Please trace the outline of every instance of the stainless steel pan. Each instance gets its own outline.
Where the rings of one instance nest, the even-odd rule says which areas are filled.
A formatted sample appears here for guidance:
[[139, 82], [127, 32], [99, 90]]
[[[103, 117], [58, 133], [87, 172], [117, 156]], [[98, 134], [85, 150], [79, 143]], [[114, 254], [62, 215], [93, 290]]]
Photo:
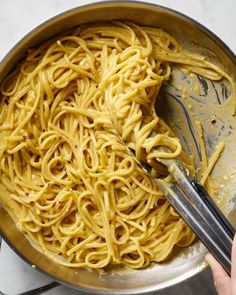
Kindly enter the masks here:
[[[215, 168], [212, 177], [216, 193], [220, 199], [226, 199], [223, 210], [229, 214], [229, 218], [234, 225], [236, 224], [235, 212], [236, 174], [235, 135], [236, 121], [232, 114], [232, 107], [227, 101], [230, 94], [230, 87], [226, 82], [214, 83], [199, 78], [200, 92], [195, 94], [191, 85], [196, 82], [194, 77], [186, 79], [182, 73], [176, 69], [175, 74], [175, 79], [163, 87], [163, 94], [166, 98], [159, 103], [165, 104], [160, 115], [164, 117], [181, 139], [187, 151], [193, 152], [196, 157], [196, 164], [198, 165], [200, 158], [195, 126], [195, 118], [202, 122], [206, 141], [208, 155], [211, 155], [217, 142], [226, 140], [226, 148], [224, 154]], [[234, 55], [220, 39], [199, 24], [187, 17], [167, 8], [140, 2], [115, 2], [103, 2], [76, 8], [51, 19], [32, 31], [11, 50], [0, 65], [0, 81], [6, 76], [25, 54], [27, 49], [61, 32], [84, 23], [117, 19], [126, 19], [142, 25], [160, 27], [174, 36], [189, 50], [205, 55], [212, 61], [219, 65], [236, 81], [236, 59]], [[104, 274], [83, 269], [71, 269], [56, 264], [32, 247], [22, 234], [18, 230], [10, 217], [4, 209], [0, 207], [0, 232], [8, 243], [25, 261], [51, 276], [62, 283], [91, 293], [138, 294], [159, 290], [178, 283], [198, 273], [205, 267], [204, 258], [206, 251], [203, 245], [197, 241], [190, 247], [183, 249], [175, 249], [169, 260], [161, 264], [154, 264], [147, 269], [131, 271], [123, 269], [114, 269]], [[179, 85], [183, 85], [190, 95], [188, 99], [183, 99]], [[178, 120], [181, 115], [182, 120]]]

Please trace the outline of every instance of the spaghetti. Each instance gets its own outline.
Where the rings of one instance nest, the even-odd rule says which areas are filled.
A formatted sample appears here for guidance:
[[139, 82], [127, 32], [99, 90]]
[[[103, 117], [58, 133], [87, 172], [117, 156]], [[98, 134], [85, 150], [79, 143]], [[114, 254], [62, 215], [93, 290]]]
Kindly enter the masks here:
[[[120, 264], [132, 268], [145, 268], [152, 262], [160, 262], [167, 258], [175, 245], [182, 247], [190, 245], [195, 235], [173, 209], [155, 184], [139, 167], [122, 140], [134, 151], [138, 160], [150, 163], [159, 158], [174, 158], [179, 157], [189, 165], [190, 161], [183, 151], [180, 143], [163, 120], [156, 115], [154, 106], [156, 97], [163, 82], [171, 78], [171, 68], [174, 63], [184, 69], [203, 75], [212, 80], [218, 80], [224, 77], [228, 78], [225, 73], [200, 56], [191, 54], [184, 50], [174, 38], [162, 30], [153, 28], [141, 28], [134, 24], [113, 22], [108, 24], [85, 25], [78, 28], [69, 34], [52, 39], [29, 51], [27, 56], [5, 80], [1, 86], [0, 127], [0, 179], [2, 188], [8, 193], [1, 197], [1, 202], [15, 220], [19, 229], [47, 255], [61, 264], [72, 267], [102, 268], [111, 264]], [[170, 152], [162, 152], [158, 147], [168, 147]]]

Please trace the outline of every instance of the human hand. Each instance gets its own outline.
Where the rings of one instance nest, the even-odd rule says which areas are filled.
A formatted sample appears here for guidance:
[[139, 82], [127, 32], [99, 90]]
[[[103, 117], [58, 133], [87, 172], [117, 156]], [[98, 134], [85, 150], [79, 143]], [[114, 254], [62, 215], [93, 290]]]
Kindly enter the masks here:
[[214, 282], [218, 295], [236, 295], [236, 234], [233, 241], [232, 254], [231, 274], [231, 278], [224, 269], [214, 257], [210, 253], [206, 255], [205, 259], [209, 264], [211, 268], [213, 275]]

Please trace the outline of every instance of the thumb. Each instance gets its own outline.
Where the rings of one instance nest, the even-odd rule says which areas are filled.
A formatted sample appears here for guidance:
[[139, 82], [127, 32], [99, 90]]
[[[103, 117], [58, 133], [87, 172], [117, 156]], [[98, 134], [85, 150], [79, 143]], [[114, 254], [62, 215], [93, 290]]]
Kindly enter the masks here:
[[205, 258], [206, 260], [209, 264], [211, 268], [213, 274], [214, 282], [218, 295], [230, 295], [230, 278], [227, 273], [224, 269], [214, 257], [209, 253], [210, 254], [207, 254]]

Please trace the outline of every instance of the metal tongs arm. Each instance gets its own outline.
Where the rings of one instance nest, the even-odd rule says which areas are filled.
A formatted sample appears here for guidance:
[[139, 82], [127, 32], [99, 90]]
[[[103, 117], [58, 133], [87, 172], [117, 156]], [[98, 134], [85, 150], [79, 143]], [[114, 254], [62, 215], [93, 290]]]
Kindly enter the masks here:
[[161, 162], [167, 166], [177, 184], [169, 183], [160, 179], [155, 179], [156, 183], [164, 193], [167, 198], [176, 210], [196, 234], [208, 249], [222, 265], [229, 274], [231, 273], [231, 253], [233, 238], [235, 234], [235, 230], [220, 210], [213, 201], [203, 186], [196, 181], [190, 174], [188, 170], [178, 160], [161, 160]]

